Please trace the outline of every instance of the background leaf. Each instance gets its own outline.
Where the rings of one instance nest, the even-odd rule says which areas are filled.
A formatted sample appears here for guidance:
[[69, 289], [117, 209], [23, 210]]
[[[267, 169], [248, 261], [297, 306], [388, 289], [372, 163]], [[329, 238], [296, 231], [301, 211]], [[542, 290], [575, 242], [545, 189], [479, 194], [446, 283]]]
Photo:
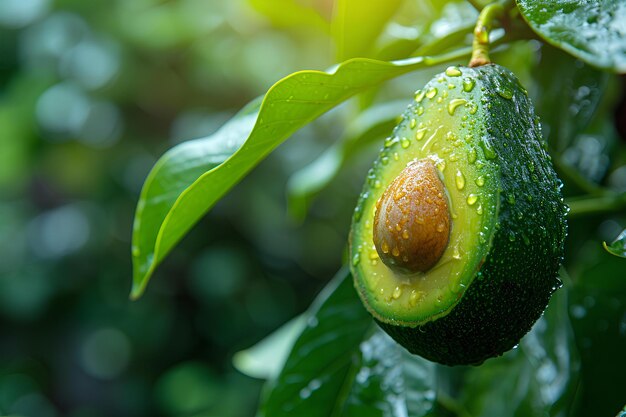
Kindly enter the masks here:
[[[219, 134], [228, 137], [228, 152], [220, 145], [216, 145], [217, 139], [196, 142], [188, 146], [194, 147], [194, 153], [202, 155], [203, 162], [193, 158], [189, 159], [189, 153], [182, 146], [167, 153], [156, 164], [145, 183], [137, 207], [133, 232], [133, 288], [130, 296], [136, 298], [140, 296], [155, 268], [188, 231], [217, 201], [275, 148], [294, 132], [330, 109], [354, 95], [387, 80], [417, 69], [459, 59], [468, 55], [470, 50], [463, 49], [436, 57], [419, 57], [403, 61], [386, 62], [363, 59], [355, 59], [347, 61], [330, 72], [304, 71], [293, 74], [276, 83], [265, 96], [252, 131], [247, 131], [255, 117], [249, 114], [246, 123], [239, 123], [239, 117], [230, 125], [220, 130]], [[226, 153], [234, 151], [236, 144], [245, 144], [229, 157]]]
[[390, 133], [399, 120], [399, 116], [407, 105], [407, 100], [398, 100], [372, 106], [359, 114], [349, 124], [342, 138], [329, 147], [317, 158], [313, 162], [294, 173], [288, 181], [288, 195], [291, 214], [298, 219], [304, 218], [310, 202], [312, 198], [332, 181], [346, 161], [360, 151], [367, 149], [368, 145]]
[[337, 57], [339, 61], [360, 56], [371, 56], [371, 52], [375, 42], [389, 20], [402, 4], [402, 0], [393, 0], [370, 2], [365, 6], [361, 0], [338, 0], [335, 7], [335, 13], [332, 23], [332, 30], [337, 48]]
[[610, 253], [614, 255], [619, 257], [626, 258], [626, 230], [623, 230], [613, 242], [609, 245], [605, 242], [603, 242], [603, 247]]
[[557, 0], [549, 2], [539, 2], [532, 0], [515, 0], [522, 14], [533, 30], [549, 43], [592, 65], [617, 72], [622, 73], [626, 72], [626, 3], [620, 0], [591, 0], [583, 1]]
[[262, 414], [268, 417], [293, 416], [310, 417], [317, 416], [322, 417], [337, 416], [341, 411], [346, 392], [350, 387], [358, 360], [358, 347], [365, 334], [372, 324], [372, 319], [362, 306], [353, 286], [351, 276], [346, 269], [340, 271], [330, 285], [325, 288], [311, 308], [308, 314], [307, 326], [295, 343], [282, 371], [278, 377], [261, 408]]

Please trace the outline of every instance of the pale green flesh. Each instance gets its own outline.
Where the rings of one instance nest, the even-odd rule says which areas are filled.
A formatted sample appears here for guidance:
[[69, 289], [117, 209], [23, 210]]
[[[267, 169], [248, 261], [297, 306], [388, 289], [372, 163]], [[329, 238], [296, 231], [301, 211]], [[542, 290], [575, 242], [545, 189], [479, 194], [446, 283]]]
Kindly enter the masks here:
[[[383, 150], [370, 175], [359, 204], [361, 215], [355, 214], [351, 240], [352, 267], [359, 292], [367, 307], [378, 320], [389, 323], [416, 326], [445, 315], [460, 299], [474, 278], [488, 252], [490, 242], [495, 230], [499, 197], [497, 192], [499, 179], [496, 165], [490, 160], [480, 139], [486, 134], [483, 124], [482, 111], [477, 84], [470, 92], [463, 90], [462, 77], [440, 77], [426, 85], [424, 93], [434, 86], [438, 90], [436, 95], [427, 94], [412, 108], [408, 110], [403, 121]], [[376, 204], [387, 185], [412, 161], [430, 157], [438, 169], [449, 199], [451, 226], [449, 243], [441, 258], [433, 268], [424, 273], [406, 274], [394, 272], [381, 261], [373, 243], [373, 222]]]

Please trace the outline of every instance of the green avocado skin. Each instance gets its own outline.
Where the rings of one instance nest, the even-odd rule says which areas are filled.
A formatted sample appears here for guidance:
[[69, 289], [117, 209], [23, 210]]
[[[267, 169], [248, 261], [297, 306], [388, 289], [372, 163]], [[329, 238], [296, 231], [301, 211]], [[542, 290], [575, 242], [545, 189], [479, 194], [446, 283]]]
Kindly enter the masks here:
[[566, 216], [568, 210], [562, 199], [560, 182], [553, 168], [542, 137], [539, 123], [527, 94], [513, 73], [498, 65], [490, 64], [472, 69], [464, 69], [465, 73], [472, 72], [483, 95], [481, 112], [486, 129], [499, 166], [500, 184], [499, 208], [495, 234], [488, 254], [459, 303], [445, 316], [417, 327], [406, 327], [377, 322], [387, 333], [412, 353], [446, 365], [479, 365], [487, 358], [498, 356], [516, 346], [544, 311], [552, 294], [561, 284], [557, 273], [563, 257], [564, 241], [567, 233]]

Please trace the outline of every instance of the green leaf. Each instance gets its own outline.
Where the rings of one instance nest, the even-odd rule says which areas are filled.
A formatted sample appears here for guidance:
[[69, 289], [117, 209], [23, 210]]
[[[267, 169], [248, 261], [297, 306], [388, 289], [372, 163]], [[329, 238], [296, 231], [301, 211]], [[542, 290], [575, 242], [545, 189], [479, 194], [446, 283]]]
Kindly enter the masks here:
[[330, 25], [315, 8], [306, 6], [295, 0], [248, 0], [251, 6], [258, 12], [269, 18], [274, 25], [285, 27], [301, 27], [306, 26], [319, 29], [326, 33], [330, 33]]
[[363, 307], [353, 286], [351, 277], [347, 269], [343, 269], [324, 290], [311, 307], [308, 314], [307, 326], [295, 343], [282, 371], [269, 392], [261, 409], [262, 415], [269, 417], [291, 416], [306, 417], [326, 417], [336, 415], [341, 411], [346, 392], [349, 388], [354, 377], [355, 365], [359, 362], [358, 348], [367, 331], [372, 325], [372, 319]]
[[607, 86], [608, 74], [597, 70], [569, 55], [549, 46], [542, 47], [541, 62], [535, 67], [534, 78], [537, 83], [534, 100], [537, 106], [537, 111], [540, 116], [545, 135], [552, 149], [561, 152], [571, 145], [577, 135], [581, 133], [589, 124], [595, 112]]
[[288, 185], [289, 204], [292, 215], [298, 219], [303, 219], [311, 199], [334, 179], [348, 158], [365, 149], [368, 144], [389, 134], [395, 125], [399, 122], [399, 118], [407, 104], [407, 100], [398, 100], [373, 106], [362, 112], [350, 123], [345, 132], [342, 139], [336, 142], [311, 163], [294, 173], [289, 180]]
[[619, 257], [626, 258], [626, 228], [618, 236], [609, 246], [606, 242], [603, 242], [603, 247], [611, 254]]
[[[626, 72], [626, 29], [624, 25], [626, 18], [626, 4], [621, 0], [590, 0], [584, 1], [562, 0], [556, 0], [548, 2], [540, 2], [533, 0], [515, 0], [522, 14], [534, 31], [549, 43], [594, 66], [621, 73]], [[554, 77], [559, 77], [558, 72]]]
[[228, 191], [275, 148], [297, 130], [340, 103], [360, 92], [393, 78], [414, 70], [464, 58], [471, 52], [466, 48], [434, 57], [418, 57], [402, 61], [386, 62], [364, 59], [349, 60], [328, 72], [314, 71], [297, 72], [277, 82], [266, 94], [256, 117], [254, 111], [257, 105], [253, 103], [210, 138], [184, 143], [167, 152], [154, 166], [143, 187], [137, 207], [133, 232], [133, 286], [130, 297], [137, 298], [142, 294], [155, 268], [200, 218]]
[[300, 315], [286, 323], [277, 330], [250, 348], [236, 353], [233, 358], [233, 365], [241, 372], [254, 378], [265, 379], [271, 379], [278, 375], [283, 366], [288, 355], [296, 340], [305, 328], [307, 317], [304, 315]]
[[465, 406], [471, 415], [486, 417], [500, 417], [530, 415], [570, 415], [571, 402], [577, 386], [580, 363], [568, 314], [568, 293], [566, 289], [560, 289], [552, 298], [544, 314], [525, 337], [521, 341], [518, 348], [511, 351], [499, 358], [487, 360], [482, 366], [469, 369], [465, 377], [463, 397]]
[[392, 416], [397, 417], [403, 416], [420, 417], [424, 416], [431, 412], [435, 404], [436, 392], [436, 372], [437, 366], [433, 363], [420, 357], [409, 353], [380, 329], [378, 329], [366, 340], [360, 345], [361, 357], [361, 362], [354, 379], [352, 387], [345, 406], [344, 417]]
[[371, 1], [366, 4], [358, 0], [337, 0], [335, 12], [332, 23], [332, 31], [337, 47], [337, 58], [341, 60], [361, 56], [370, 56], [372, 48], [388, 21], [396, 13], [403, 0], [383, 0]]
[[584, 259], [580, 259], [577, 265], [574, 288], [571, 292], [569, 310], [582, 363], [580, 388], [577, 396], [575, 417], [614, 415], [619, 408], [623, 406], [625, 401], [624, 380], [626, 373], [626, 362], [623, 357], [626, 350], [626, 281], [624, 277], [624, 262], [621, 258], [603, 255], [604, 250], [598, 245], [590, 244], [584, 252]]

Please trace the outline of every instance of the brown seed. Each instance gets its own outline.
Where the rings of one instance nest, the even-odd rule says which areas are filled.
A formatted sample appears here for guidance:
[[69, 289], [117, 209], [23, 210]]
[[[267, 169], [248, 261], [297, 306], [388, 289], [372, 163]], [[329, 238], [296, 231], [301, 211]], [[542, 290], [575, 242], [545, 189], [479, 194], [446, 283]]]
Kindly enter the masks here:
[[[425, 272], [433, 267], [441, 257], [448, 244], [450, 229], [450, 219], [445, 187], [432, 160], [426, 158], [409, 164], [387, 188], [378, 201], [373, 228], [373, 238], [376, 249], [382, 261], [390, 268], [403, 273]], [[394, 248], [391, 252], [382, 250], [386, 244]], [[393, 228], [385, 227], [390, 224], [403, 226]]]

